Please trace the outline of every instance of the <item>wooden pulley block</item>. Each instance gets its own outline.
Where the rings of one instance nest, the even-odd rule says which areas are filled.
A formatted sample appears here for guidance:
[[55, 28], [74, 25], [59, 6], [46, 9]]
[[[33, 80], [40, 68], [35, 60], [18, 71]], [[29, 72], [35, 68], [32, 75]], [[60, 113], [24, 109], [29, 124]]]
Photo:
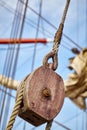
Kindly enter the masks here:
[[[19, 116], [23, 118], [25, 120], [36, 126], [40, 125], [46, 122], [50, 121], [54, 118], [56, 117], [56, 116], [59, 112], [60, 111], [64, 101], [64, 95], [65, 97], [64, 88], [64, 84], [62, 78], [56, 73], [51, 69], [47, 67], [43, 66], [41, 66], [33, 72], [26, 78], [24, 82], [25, 82], [24, 92], [23, 97], [23, 102], [19, 111]], [[18, 91], [19, 93], [19, 90]]]

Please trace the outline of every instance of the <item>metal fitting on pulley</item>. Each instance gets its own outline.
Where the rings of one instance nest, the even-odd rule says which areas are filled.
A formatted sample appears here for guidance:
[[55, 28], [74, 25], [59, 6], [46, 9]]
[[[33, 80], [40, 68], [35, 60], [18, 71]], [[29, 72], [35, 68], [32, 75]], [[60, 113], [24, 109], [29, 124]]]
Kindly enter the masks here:
[[[52, 51], [46, 55], [43, 60], [43, 66], [45, 66], [52, 69], [52, 70], [56, 70], [58, 65], [57, 53], [56, 53], [53, 51]], [[54, 63], [48, 63], [48, 61], [51, 57], [52, 58], [52, 62]]]

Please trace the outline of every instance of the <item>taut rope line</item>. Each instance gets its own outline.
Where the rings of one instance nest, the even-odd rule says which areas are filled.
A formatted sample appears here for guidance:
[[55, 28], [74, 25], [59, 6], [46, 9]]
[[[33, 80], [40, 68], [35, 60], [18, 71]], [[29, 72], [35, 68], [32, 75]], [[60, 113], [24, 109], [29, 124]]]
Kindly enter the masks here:
[[55, 35], [53, 44], [52, 51], [47, 54], [44, 58], [43, 61], [43, 65], [48, 66], [49, 66], [48, 59], [51, 58], [52, 58], [53, 62], [52, 65], [52, 69], [55, 70], [57, 69], [58, 63], [58, 58], [57, 60], [58, 55], [57, 57], [59, 45], [61, 41], [61, 39], [63, 32], [64, 24], [65, 20], [69, 5], [70, 1], [71, 0], [67, 0], [67, 1], [64, 11], [61, 22], [57, 31]]
[[[43, 64], [44, 66], [48, 66], [50, 68], [54, 70], [56, 70], [58, 65], [58, 51], [61, 40], [61, 39], [63, 32], [64, 24], [65, 20], [69, 5], [70, 1], [71, 0], [67, 0], [67, 1], [64, 11], [61, 22], [57, 31], [54, 38], [53, 46], [52, 51], [45, 56], [43, 60]], [[46, 130], [50, 130], [52, 125], [53, 120], [49, 122], [48, 121], [46, 128]], [[53, 62], [54, 63], [48, 63], [49, 58], [52, 58]]]

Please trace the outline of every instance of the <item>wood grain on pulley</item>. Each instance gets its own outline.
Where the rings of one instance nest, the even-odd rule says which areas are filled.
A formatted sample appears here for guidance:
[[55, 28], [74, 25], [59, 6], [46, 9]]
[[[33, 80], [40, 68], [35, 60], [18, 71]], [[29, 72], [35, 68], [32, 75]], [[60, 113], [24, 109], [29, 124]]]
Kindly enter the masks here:
[[56, 117], [56, 116], [59, 112], [60, 111], [64, 101], [64, 94], [65, 96], [64, 90], [64, 86], [62, 78], [56, 73], [51, 69], [47, 67], [43, 66], [41, 66], [30, 74], [25, 80], [26, 84], [24, 90], [23, 98], [23, 102], [20, 109], [19, 114], [20, 117], [36, 126], [40, 125], [48, 121], [50, 121], [54, 118]]

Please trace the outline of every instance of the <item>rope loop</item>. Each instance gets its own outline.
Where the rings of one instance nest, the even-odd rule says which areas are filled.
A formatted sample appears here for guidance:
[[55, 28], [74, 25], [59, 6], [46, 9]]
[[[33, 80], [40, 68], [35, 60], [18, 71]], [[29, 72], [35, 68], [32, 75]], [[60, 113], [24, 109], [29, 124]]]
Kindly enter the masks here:
[[[44, 58], [43, 61], [43, 65], [48, 67], [54, 70], [56, 70], [58, 65], [57, 53], [56, 53], [53, 51], [49, 52]], [[48, 63], [48, 61], [51, 57], [53, 62], [54, 63]]]
[[[55, 35], [54, 40], [52, 51], [45, 56], [43, 60], [43, 65], [47, 66], [52, 69], [55, 70], [56, 70], [58, 65], [58, 61], [57, 57], [59, 45], [61, 41], [63, 31], [64, 25], [65, 20], [67, 12], [69, 6], [70, 0], [67, 0], [66, 4], [62, 18], [60, 25]], [[52, 58], [53, 62], [54, 63], [48, 63], [49, 58]]]
[[[44, 57], [43, 61], [43, 65], [46, 66], [47, 66], [55, 71], [57, 69], [58, 63], [58, 57], [57, 59], [58, 55], [57, 57], [59, 45], [61, 40], [63, 27], [63, 24], [61, 23], [58, 30], [55, 35], [54, 40], [52, 51], [50, 52]], [[48, 61], [51, 57], [53, 62], [54, 63], [48, 63]]]

